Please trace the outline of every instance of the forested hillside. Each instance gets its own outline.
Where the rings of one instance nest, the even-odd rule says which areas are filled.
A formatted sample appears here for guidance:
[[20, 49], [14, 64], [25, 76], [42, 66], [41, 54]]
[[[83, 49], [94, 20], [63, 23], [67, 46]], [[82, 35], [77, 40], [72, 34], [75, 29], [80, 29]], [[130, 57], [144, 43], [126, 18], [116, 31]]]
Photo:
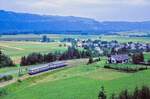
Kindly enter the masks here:
[[58, 34], [62, 33], [69, 34], [67, 33], [76, 34], [107, 34], [116, 32], [127, 31], [150, 31], [150, 21], [144, 22], [100, 22], [93, 19], [85, 18], [70, 16], [59, 16], [41, 15], [31, 14], [23, 13], [19, 13], [7, 11], [0, 10], [0, 34], [18, 34], [37, 33], [37, 34], [42, 33], [58, 33]]

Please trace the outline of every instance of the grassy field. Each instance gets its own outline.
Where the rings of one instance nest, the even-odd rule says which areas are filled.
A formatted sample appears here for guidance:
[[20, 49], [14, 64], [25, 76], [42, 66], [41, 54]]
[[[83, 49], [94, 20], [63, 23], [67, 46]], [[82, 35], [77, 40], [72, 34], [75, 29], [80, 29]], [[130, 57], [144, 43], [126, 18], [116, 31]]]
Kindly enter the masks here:
[[7, 55], [11, 57], [15, 62], [19, 62], [21, 57], [24, 56], [25, 56], [33, 52], [47, 53], [49, 52], [60, 51], [64, 51], [68, 48], [66, 47], [59, 47], [59, 44], [61, 44], [56, 42], [48, 43], [32, 42], [17, 42], [13, 41], [15, 42], [11, 41], [1, 41], [0, 43], [0, 47], [3, 52]]
[[40, 41], [41, 40], [43, 35], [47, 35], [47, 37], [53, 40], [57, 40], [55, 41], [60, 40], [64, 38], [82, 38], [83, 39], [94, 38], [95, 39], [100, 37], [97, 35], [87, 35], [89, 36], [85, 35], [73, 35], [59, 34], [24, 34], [26, 35], [22, 34], [21, 35], [19, 34], [17, 35], [2, 35], [0, 38], [1, 41], [5, 41], [3, 40], [9, 41], [10, 40], [11, 41], [16, 40], [14, 41], [18, 40], [17, 41], [23, 40], [26, 41], [24, 40], [33, 41]]
[[26, 41], [24, 40], [33, 41], [39, 41], [41, 40], [43, 35], [47, 35], [47, 37], [53, 40], [57, 40], [56, 41], [60, 40], [64, 38], [74, 38], [89, 39], [97, 39], [101, 38], [101, 40], [111, 41], [112, 40], [116, 40], [120, 42], [131, 42], [129, 41], [136, 42], [142, 42], [149, 43], [150, 41], [150, 37], [130, 37], [126, 36], [112, 35], [87, 35], [89, 36], [85, 35], [73, 35], [57, 34], [43, 34], [39, 35], [33, 34], [29, 34], [23, 35], [24, 34], [20, 35], [3, 35], [0, 37], [0, 41], [7, 40], [13, 40], [11, 41], [16, 40], [20, 40], [18, 41], [22, 40]]
[[[58, 51], [63, 51], [67, 48], [63, 47], [59, 47], [59, 43], [55, 42], [51, 43], [47, 43], [33, 42], [34, 41], [40, 41], [40, 40], [44, 34], [40, 35], [30, 34], [26, 35], [2, 35], [0, 38], [0, 47], [3, 51], [3, 52], [11, 57], [15, 62], [19, 62], [21, 56], [28, 55], [29, 53], [36, 52], [47, 53], [53, 51], [60, 50]], [[69, 37], [73, 38], [90, 39], [98, 39], [107, 41], [116, 40], [120, 42], [131, 42], [129, 41], [136, 42], [143, 42], [148, 43], [150, 42], [150, 38], [146, 37], [136, 37], [132, 38], [125, 36], [109, 35], [111, 36], [105, 35], [88, 35], [88, 38], [87, 35], [68, 35], [60, 34], [62, 35], [54, 34], [47, 34], [48, 37], [52, 39], [57, 41], [62, 39], [65, 38]], [[30, 40], [28, 41], [2, 41], [4, 40]]]
[[135, 37], [121, 36], [112, 35], [110, 36], [101, 36], [101, 40], [112, 41], [113, 40], [117, 40], [119, 42], [138, 42], [149, 43], [150, 41], [150, 37]]
[[145, 61], [150, 60], [150, 53], [144, 53], [144, 57]]
[[4, 99], [97, 99], [97, 96], [101, 86], [105, 86], [106, 93], [109, 97], [113, 92], [117, 93], [121, 91], [123, 89], [129, 89], [131, 92], [136, 86], [149, 85], [150, 85], [150, 79], [149, 74], [150, 76], [150, 70], [140, 71], [142, 72], [131, 73], [127, 73], [121, 72], [114, 70], [108, 69], [104, 69], [103, 67], [105, 63], [105, 60], [89, 65], [83, 64], [79, 64], [82, 63], [78, 60], [77, 60], [71, 63], [75, 65], [72, 67], [68, 67], [54, 71], [45, 73], [41, 75], [32, 77], [29, 78], [20, 83], [16, 83], [9, 85], [5, 87], [8, 93], [9, 94], [1, 98]]
[[[106, 59], [100, 58], [103, 59], [99, 62], [90, 65], [86, 65], [87, 61], [82, 59], [78, 60], [74, 60], [68, 61], [71, 66], [67, 67], [53, 71], [41, 74], [41, 75], [30, 77], [22, 81], [21, 83], [17, 82], [4, 87], [6, 90], [8, 94], [4, 97], [0, 97], [0, 99], [97, 99], [98, 93], [100, 89], [101, 86], [104, 86], [108, 97], [113, 93], [117, 93], [121, 91], [123, 89], [128, 89], [131, 91], [137, 86], [147, 85], [150, 86], [150, 70], [146, 70], [134, 73], [128, 73], [116, 71], [116, 70], [102, 68], [106, 62]], [[66, 47], [59, 47], [59, 43], [44, 43], [36, 42], [10, 41], [0, 41], [0, 47], [4, 53], [10, 56], [17, 64], [19, 61], [21, 56], [28, 55], [29, 53], [36, 52], [46, 53], [56, 51], [56, 50], [63, 51], [67, 49]], [[133, 38], [114, 36], [101, 36], [101, 40], [106, 40], [108, 41], [113, 40], [117, 40], [121, 42], [126, 42], [130, 41], [137, 42], [150, 42], [150, 38]], [[12, 67], [10, 68], [6, 68], [0, 69], [0, 73], [4, 73], [10, 71], [14, 71], [18, 69], [17, 67]], [[63, 38], [66, 35], [47, 35], [50, 37], [56, 40]], [[81, 38], [85, 38], [88, 36], [74, 35], [69, 35], [65, 37]], [[144, 53], [144, 56], [146, 60], [150, 60], [150, 53]], [[41, 39], [36, 35], [32, 36], [30, 35], [25, 36], [29, 38], [31, 37]], [[132, 64], [126, 64], [120, 66], [136, 66]], [[97, 37], [98, 38], [100, 36], [90, 36], [87, 38], [93, 38]], [[18, 37], [16, 38], [24, 37], [23, 35], [17, 35]], [[27, 67], [22, 67], [25, 68]]]
[[[0, 74], [10, 74], [14, 76], [16, 78], [18, 76], [19, 68], [15, 66], [16, 67], [10, 67], [0, 68]], [[69, 67], [77, 66], [75, 65], [77, 64], [81, 64], [79, 65], [83, 64], [82, 65], [87, 63], [88, 61], [88, 59], [74, 59], [72, 60], [66, 60], [66, 62], [67, 62]], [[23, 74], [26, 75], [27, 73], [27, 71], [28, 67], [32, 66], [36, 66], [41, 65], [43, 64], [37, 64], [35, 65], [25, 66], [21, 66], [20, 68]]]

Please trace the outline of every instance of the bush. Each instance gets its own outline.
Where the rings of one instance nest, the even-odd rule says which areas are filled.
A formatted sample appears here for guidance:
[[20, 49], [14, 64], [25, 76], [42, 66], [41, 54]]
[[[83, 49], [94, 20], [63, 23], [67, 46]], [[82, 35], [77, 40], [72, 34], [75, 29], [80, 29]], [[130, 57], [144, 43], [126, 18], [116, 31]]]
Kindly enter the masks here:
[[102, 85], [101, 89], [100, 93], [99, 91], [98, 99], [106, 99], [107, 97], [105, 93], [104, 87]]
[[118, 67], [114, 67], [109, 65], [105, 65], [104, 68], [111, 69], [113, 69], [126, 72], [135, 72], [143, 70], [144, 70], [148, 69], [145, 67], [135, 68], [123, 67], [124, 68]]
[[89, 57], [88, 64], [92, 64], [94, 62], [93, 57]]
[[104, 65], [104, 68], [112, 69], [111, 68], [109, 65]]
[[8, 76], [4, 76], [4, 80], [6, 81], [11, 80], [14, 78], [10, 75], [6, 75]]
[[148, 68], [144, 67], [146, 68], [142, 67], [138, 69], [141, 70], [146, 70]]
[[13, 76], [11, 75], [4, 75], [0, 77], [0, 82], [12, 80], [13, 78]]
[[5, 89], [1, 88], [0, 89], [0, 97], [6, 95], [7, 95], [7, 93]]
[[20, 83], [23, 81], [19, 79], [16, 81]]

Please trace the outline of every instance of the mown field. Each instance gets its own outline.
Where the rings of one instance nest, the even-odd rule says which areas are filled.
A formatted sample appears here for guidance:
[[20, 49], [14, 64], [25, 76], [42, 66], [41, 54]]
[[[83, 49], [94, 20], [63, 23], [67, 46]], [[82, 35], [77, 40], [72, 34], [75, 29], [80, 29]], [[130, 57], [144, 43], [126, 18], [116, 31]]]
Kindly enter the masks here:
[[23, 35], [24, 34], [20, 35], [3, 35], [0, 37], [0, 41], [5, 41], [3, 40], [10, 41], [17, 41], [15, 40], [20, 41], [39, 41], [41, 40], [43, 35], [48, 35], [46, 36], [52, 40], [53, 40], [57, 41], [60, 40], [64, 38], [74, 38], [89, 39], [97, 39], [101, 38], [99, 39], [108, 41], [115, 40], [116, 40], [120, 42], [142, 42], [149, 43], [150, 41], [150, 37], [130, 37], [126, 36], [112, 35], [87, 35], [89, 36], [85, 35], [73, 35], [57, 34], [36, 34], [38, 35], [34, 34], [29, 34]]
[[135, 37], [121, 36], [112, 35], [110, 36], [101, 36], [101, 39], [104, 40], [108, 41], [117, 40], [119, 42], [137, 42], [150, 43], [150, 37]]
[[55, 42], [48, 43], [34, 42], [25, 42], [21, 41], [23, 42], [8, 41], [1, 41], [0, 43], [0, 47], [3, 52], [4, 53], [12, 58], [15, 62], [19, 62], [21, 57], [24, 56], [25, 56], [33, 52], [47, 53], [57, 51], [64, 51], [68, 48], [63, 46], [61, 47], [59, 47], [59, 44], [61, 43]]
[[128, 89], [131, 91], [137, 86], [148, 85], [149, 87], [150, 83], [150, 70], [147, 70], [134, 73], [127, 73], [121, 72], [114, 70], [108, 69], [104, 69], [103, 67], [105, 63], [105, 60], [89, 65], [84, 64], [80, 64], [81, 62], [77, 60], [74, 64], [76, 64], [72, 67], [65, 67], [64, 69], [60, 69], [55, 71], [44, 73], [44, 74], [28, 78], [20, 83], [18, 82], [4, 87], [7, 91], [8, 95], [7, 95], [1, 98], [4, 99], [97, 99], [98, 94], [101, 86], [104, 86], [105, 88], [106, 93], [108, 97], [113, 93], [117, 93], [121, 91], [123, 89]]
[[26, 35], [22, 34], [17, 34], [19, 35], [1, 35], [0, 40], [1, 41], [5, 41], [3, 40], [8, 41], [40, 41], [41, 40], [43, 35], [45, 35], [52, 40], [56, 40], [56, 41], [60, 40], [64, 38], [78, 38], [86, 39], [90, 38], [88, 39], [93, 38], [94, 39], [99, 38], [99, 35], [87, 35], [89, 36], [85, 35], [73, 35], [69, 34], [71, 35], [63, 34], [24, 34]]

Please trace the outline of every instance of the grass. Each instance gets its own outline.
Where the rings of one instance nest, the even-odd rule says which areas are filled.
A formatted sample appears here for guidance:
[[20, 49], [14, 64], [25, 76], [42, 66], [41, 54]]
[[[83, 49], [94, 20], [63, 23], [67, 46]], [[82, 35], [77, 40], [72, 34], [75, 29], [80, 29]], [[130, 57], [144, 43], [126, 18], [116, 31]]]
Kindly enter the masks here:
[[[18, 74], [19, 69], [18, 71], [19, 68], [15, 66], [16, 67], [12, 67], [0, 68], [0, 74], [10, 74], [14, 76], [15, 78], [19, 75]], [[77, 66], [75, 65], [78, 64], [82, 65], [80, 64], [85, 65], [87, 63], [88, 59], [74, 59], [72, 60], [68, 60], [67, 62], [69, 67]], [[26, 75], [27, 73], [27, 68], [30, 66], [21, 66], [21, 68], [20, 68], [23, 74]], [[34, 66], [38, 65], [42, 65], [40, 64], [37, 64]], [[33, 66], [35, 65], [30, 65]]]
[[[20, 57], [27, 55], [30, 53], [35, 52], [47, 53], [49, 52], [58, 50], [59, 51], [63, 51], [67, 48], [65, 47], [59, 47], [59, 43], [58, 42], [48, 43], [32, 42], [32, 40], [35, 41], [39, 41], [42, 37], [44, 35], [27, 34], [29, 35], [2, 35], [0, 39], [3, 40], [13, 40], [11, 41], [1, 41], [0, 43], [0, 47], [3, 51], [4, 53], [8, 55], [17, 63], [19, 63], [20, 59]], [[101, 37], [100, 39], [102, 40], [109, 41], [116, 40], [120, 42], [131, 42], [129, 41], [136, 42], [141, 42], [148, 43], [150, 42], [150, 38], [148, 37], [129, 37], [125, 36], [109, 35], [111, 36], [103, 35], [88, 35], [88, 38], [87, 35], [68, 35], [60, 34], [62, 35], [54, 34], [47, 34], [48, 37], [52, 39], [57, 41], [64, 38], [69, 37], [73, 38], [90, 39], [99, 39], [99, 37]], [[29, 41], [12, 41], [15, 40], [19, 40], [17, 39], [24, 40], [29, 39]]]
[[[8, 67], [4, 68], [1, 68], [0, 71], [0, 76], [2, 74], [3, 76], [3, 74], [7, 75], [11, 75], [15, 78], [19, 77], [18, 76], [19, 71], [18, 67]], [[23, 66], [25, 67], [21, 67], [21, 72], [23, 75], [27, 74], [27, 67]]]
[[149, 43], [150, 41], [150, 37], [135, 37], [121, 36], [112, 35], [110, 36], [101, 36], [101, 40], [112, 41], [113, 40], [117, 40], [119, 42], [138, 42]]
[[[67, 67], [53, 71], [45, 73], [44, 74], [28, 78], [22, 81], [21, 83], [17, 82], [12, 84], [5, 87], [4, 87], [7, 91], [8, 93], [9, 94], [3, 97], [0, 97], [0, 99], [97, 99], [97, 96], [101, 86], [104, 86], [108, 97], [113, 93], [118, 93], [123, 89], [129, 89], [131, 92], [136, 86], [149, 85], [150, 85], [150, 70], [146, 70], [134, 73], [127, 73], [121, 72], [114, 70], [102, 68], [107, 60], [104, 59], [103, 58], [101, 62], [93, 63], [95, 64], [86, 65], [84, 60], [72, 60], [68, 62], [72, 65], [69, 67]], [[21, 56], [28, 55], [29, 53], [36, 52], [46, 53], [58, 50], [62, 51], [66, 50], [66, 47], [59, 47], [59, 43], [52, 43], [28, 42], [12, 42], [0, 41], [0, 46], [5, 54], [10, 55], [17, 63]], [[120, 42], [125, 42], [129, 41], [138, 42], [150, 42], [148, 38], [133, 38], [114, 36], [104, 36], [100, 39], [105, 40], [116, 40], [116, 39]], [[0, 73], [4, 73], [8, 71], [14, 70], [18, 70], [15, 66], [10, 68], [6, 68], [0, 69]], [[49, 37], [51, 37], [56, 40], [65, 37], [65, 35], [49, 35]], [[150, 53], [144, 53], [144, 56], [146, 60], [150, 60]], [[69, 37], [80, 38], [85, 36], [77, 35], [70, 35], [66, 37]], [[138, 65], [128, 64], [122, 64], [117, 66], [126, 66], [133, 67]], [[38, 38], [37, 35], [34, 35], [33, 38]], [[30, 38], [30, 34], [26, 37]], [[90, 36], [90, 38], [94, 38], [94, 36]], [[23, 37], [22, 34], [20, 37], [24, 38]], [[19, 35], [18, 37], [15, 38], [19, 38]], [[85, 38], [87, 37], [86, 35]]]
[[73, 38], [88, 39], [99, 39], [100, 36], [101, 38], [101, 40], [111, 41], [112, 40], [116, 40], [120, 42], [131, 42], [129, 41], [136, 42], [142, 42], [149, 43], [150, 41], [150, 37], [130, 37], [126, 36], [112, 35], [107, 36], [109, 35], [87, 35], [89, 36], [85, 35], [73, 35], [57, 34], [40, 34], [42, 35], [36, 34], [38, 35], [34, 34], [24, 34], [26, 35], [22, 34], [23, 35], [19, 34], [17, 35], [2, 35], [0, 38], [2, 40], [10, 40], [14, 41], [15, 40], [20, 40], [18, 41], [22, 40], [26, 41], [24, 40], [33, 41], [40, 41], [43, 35], [48, 35], [46, 36], [50, 38], [50, 39], [58, 41], [59, 40], [65, 38]]
[[44, 74], [37, 76], [32, 77], [27, 79], [20, 83], [16, 83], [9, 85], [5, 87], [8, 93], [9, 94], [1, 98], [4, 99], [53, 99], [97, 99], [97, 97], [99, 90], [101, 86], [104, 86], [108, 96], [113, 93], [117, 93], [124, 89], [128, 88], [131, 92], [136, 86], [149, 85], [150, 85], [150, 80], [149, 76], [150, 74], [150, 70], [147, 70], [135, 73], [128, 73], [120, 72], [113, 70], [105, 69], [103, 68], [105, 61], [105, 60], [100, 61], [102, 62], [98, 62], [90, 65], [80, 64], [76, 66], [70, 67], [66, 67], [63, 69], [55, 70], [57, 71], [48, 72]]
[[15, 67], [5, 67], [7, 68], [2, 68], [0, 69], [0, 73], [5, 73], [12, 70], [17, 70], [19, 68]]
[[14, 41], [13, 40], [21, 41], [19, 40], [26, 41], [24, 40], [33, 41], [40, 41], [41, 40], [43, 35], [47, 35], [47, 37], [53, 40], [57, 40], [55, 41], [65, 38], [80, 38], [84, 39], [93, 38], [97, 38], [97, 35], [88, 35], [88, 38], [87, 35], [74, 35], [60, 34], [39, 34], [41, 35], [37, 34], [19, 34], [17, 35], [3, 35], [0, 37], [1, 39], [0, 40], [8, 40], [6, 41], [10, 40]]
[[47, 43], [33, 42], [20, 42], [6, 41], [2, 41], [1, 43], [0, 41], [0, 46], [3, 52], [4, 53], [9, 56], [16, 62], [18, 63], [19, 62], [21, 57], [24, 56], [25, 56], [33, 52], [47, 53], [49, 52], [60, 51], [64, 51], [68, 48], [66, 47], [59, 47], [59, 43], [55, 42], [51, 43]]
[[144, 57], [145, 61], [146, 61], [150, 60], [150, 52], [148, 53], [144, 53]]

